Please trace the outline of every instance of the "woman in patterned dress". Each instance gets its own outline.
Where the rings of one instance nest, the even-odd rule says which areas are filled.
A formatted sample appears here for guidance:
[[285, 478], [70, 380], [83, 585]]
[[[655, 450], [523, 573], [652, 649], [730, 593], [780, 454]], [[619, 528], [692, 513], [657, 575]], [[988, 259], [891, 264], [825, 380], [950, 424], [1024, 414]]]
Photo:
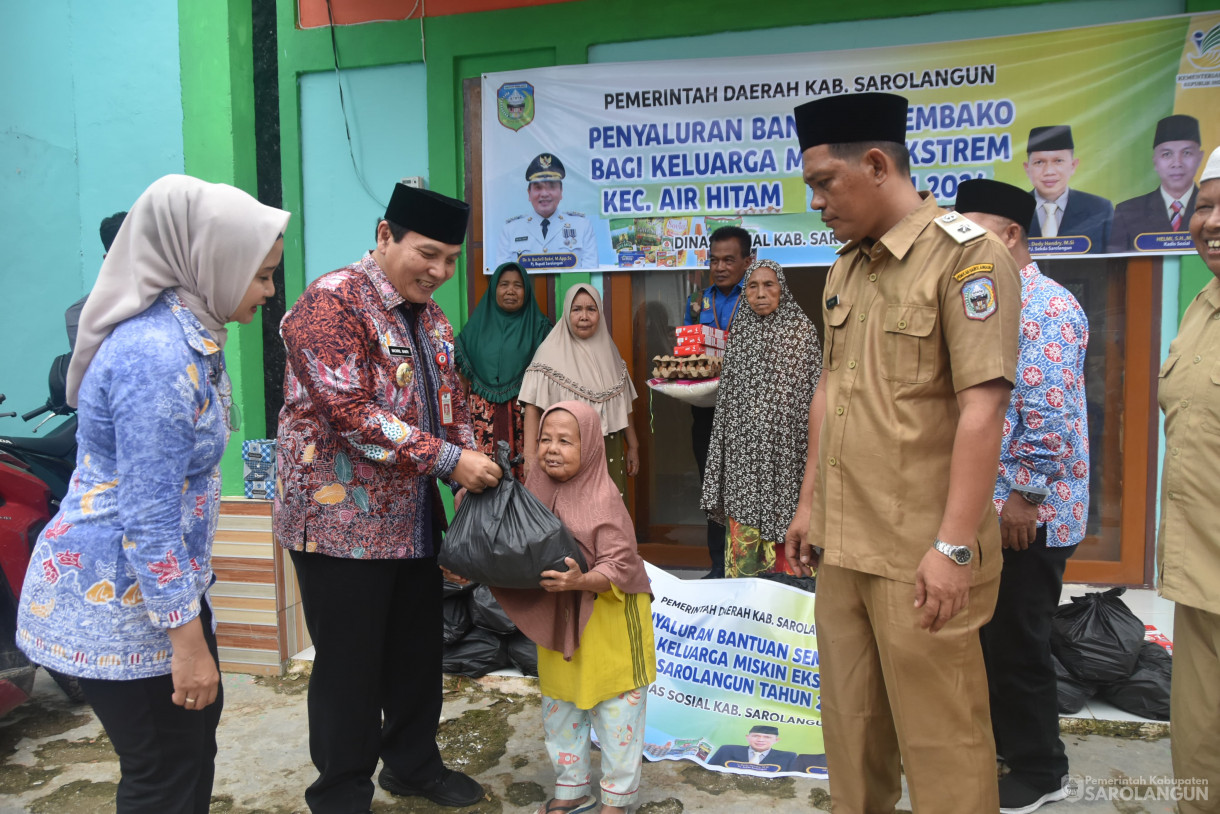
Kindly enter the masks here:
[[[513, 458], [524, 450], [524, 407], [517, 398], [526, 368], [553, 326], [537, 306], [532, 286], [528, 285], [522, 268], [514, 261], [499, 265], [492, 277], [489, 288], [456, 339], [454, 355], [458, 370], [468, 385], [468, 402], [475, 439], [481, 451], [494, 458], [496, 441], [508, 441]], [[524, 480], [524, 461], [513, 465], [514, 478]]]
[[593, 407], [601, 419], [608, 470], [621, 495], [625, 495], [627, 477], [637, 475], [639, 467], [638, 442], [630, 419], [631, 405], [637, 395], [626, 366], [613, 341], [603, 318], [602, 300], [596, 289], [587, 284], [579, 284], [568, 290], [561, 319], [538, 349], [523, 378], [519, 399], [526, 405], [525, 424], [526, 475], [532, 467], [539, 423], [543, 412], [558, 402], [575, 399]]
[[155, 181], [134, 204], [107, 255], [84, 310], [67, 381], [67, 403], [78, 406], [77, 466], [59, 512], [37, 539], [25, 580], [18, 618], [18, 643], [32, 661], [77, 678], [121, 760], [116, 811], [203, 814], [209, 810], [216, 750], [215, 734], [223, 703], [214, 628], [206, 590], [214, 583], [210, 552], [220, 507], [219, 462], [235, 417], [222, 350], [228, 322], [250, 323], [274, 290], [272, 276], [283, 254], [282, 235], [290, 213], [262, 205], [241, 190], [176, 174]]
[[816, 329], [792, 297], [781, 266], [770, 259], [754, 262], [744, 277], [743, 295], [750, 309], [739, 309], [727, 344], [700, 504], [712, 519], [727, 526], [725, 576], [732, 578], [774, 573], [794, 573], [784, 556], [783, 539], [796, 511], [808, 451], [809, 407], [820, 377], [822, 362], [821, 348]]

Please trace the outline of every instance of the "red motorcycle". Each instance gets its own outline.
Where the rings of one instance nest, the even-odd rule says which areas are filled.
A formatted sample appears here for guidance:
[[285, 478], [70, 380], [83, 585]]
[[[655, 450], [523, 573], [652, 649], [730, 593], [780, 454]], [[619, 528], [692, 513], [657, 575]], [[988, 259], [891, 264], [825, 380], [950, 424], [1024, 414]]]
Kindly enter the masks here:
[[[58, 511], [60, 501], [65, 494], [75, 465], [76, 443], [76, 417], [61, 397], [56, 400], [55, 369], [52, 370], [52, 396], [45, 405], [21, 416], [27, 421], [48, 412], [69, 417], [44, 437], [22, 437], [0, 436], [0, 716], [28, 699], [33, 684], [35, 667], [16, 645], [17, 615], [18, 602], [32, 551], [42, 530]], [[78, 702], [85, 700], [76, 678], [52, 671], [48, 672], [69, 698]], [[15, 412], [5, 412], [0, 418], [17, 416]], [[6, 399], [0, 393], [0, 404]]]

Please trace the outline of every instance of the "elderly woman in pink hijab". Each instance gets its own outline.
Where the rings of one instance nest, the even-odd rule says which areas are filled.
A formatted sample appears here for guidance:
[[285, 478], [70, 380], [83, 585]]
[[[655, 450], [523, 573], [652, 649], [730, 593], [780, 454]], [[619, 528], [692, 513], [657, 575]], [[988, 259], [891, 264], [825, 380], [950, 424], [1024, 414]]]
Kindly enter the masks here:
[[565, 525], [579, 544], [589, 569], [583, 572], [571, 557], [566, 571], [543, 571], [538, 590], [492, 589], [494, 595], [519, 629], [538, 645], [538, 665], [546, 746], [557, 775], [554, 795], [537, 814], [581, 814], [599, 805], [590, 781], [590, 729], [597, 733], [601, 748], [600, 799], [605, 814], [617, 814], [636, 802], [641, 774], [647, 692], [657, 673], [650, 610], [650, 584], [637, 549], [632, 521], [607, 470], [601, 418], [594, 408], [584, 402], [562, 401], [545, 410], [538, 430], [535, 463], [525, 484]]
[[283, 253], [282, 235], [290, 214], [262, 204], [237, 188], [173, 174], [155, 181], [135, 202], [106, 257], [85, 307], [67, 381], [67, 401], [78, 409], [77, 466], [60, 510], [36, 541], [20, 602], [17, 643], [33, 662], [77, 678], [119, 757], [122, 776], [116, 794], [117, 812], [204, 813], [209, 809], [217, 747], [215, 735], [223, 703], [214, 630], [207, 592], [214, 580], [211, 552], [220, 499], [219, 463], [236, 416], [223, 354], [227, 323], [250, 323], [274, 290], [272, 277]]

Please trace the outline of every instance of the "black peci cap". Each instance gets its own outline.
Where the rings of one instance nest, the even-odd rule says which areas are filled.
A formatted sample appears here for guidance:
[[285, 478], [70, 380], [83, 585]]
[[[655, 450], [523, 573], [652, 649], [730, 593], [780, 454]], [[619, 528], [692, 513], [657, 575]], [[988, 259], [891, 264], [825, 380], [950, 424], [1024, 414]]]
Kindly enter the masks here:
[[766, 725], [755, 725], [750, 729], [750, 734], [765, 734], [778, 736], [778, 731], [777, 727]]
[[1027, 144], [1027, 153], [1041, 151], [1074, 150], [1074, 143], [1070, 126], [1064, 125], [1033, 127], [1030, 132]]
[[1025, 228], [1031, 223], [1035, 212], [1036, 202], [1033, 196], [1024, 190], [1009, 184], [989, 179], [973, 179], [962, 182], [959, 186], [954, 210], [963, 213], [982, 213], [1000, 216], [1011, 220]]
[[1190, 141], [1201, 144], [1200, 126], [1197, 119], [1188, 115], [1176, 114], [1161, 119], [1157, 124], [1154, 140], [1154, 146], [1170, 141]]
[[879, 141], [906, 144], [908, 102], [905, 97], [886, 93], [862, 93], [827, 97], [805, 103], [793, 109], [801, 152], [821, 144], [840, 144]]
[[548, 153], [543, 153], [534, 158], [528, 166], [526, 172], [526, 179], [528, 183], [540, 181], [560, 181], [565, 178], [566, 172], [563, 164], [558, 157]]
[[384, 216], [385, 220], [443, 243], [455, 245], [464, 243], [469, 219], [470, 207], [468, 203], [431, 191], [416, 188], [397, 183]]

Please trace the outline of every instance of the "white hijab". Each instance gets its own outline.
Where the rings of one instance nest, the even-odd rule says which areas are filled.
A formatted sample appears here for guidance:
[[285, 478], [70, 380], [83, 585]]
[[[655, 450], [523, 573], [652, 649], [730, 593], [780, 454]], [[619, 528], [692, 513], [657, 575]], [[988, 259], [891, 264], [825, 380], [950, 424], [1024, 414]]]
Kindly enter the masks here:
[[223, 184], [213, 184], [185, 175], [167, 175], [151, 184], [132, 206], [105, 259], [81, 315], [78, 338], [67, 376], [66, 401], [76, 407], [81, 381], [100, 345], [118, 324], [145, 311], [166, 289], [176, 289], [180, 299], [223, 348], [227, 335], [225, 324], [240, 304], [261, 264], [285, 228], [291, 213], [261, 204], [243, 190]]
[[[632, 403], [637, 396], [625, 362], [619, 353], [607, 327], [602, 299], [596, 290], [588, 284], [579, 284], [569, 289], [566, 295], [562, 315], [536, 352], [524, 375], [518, 400], [545, 410], [558, 402], [576, 399], [591, 405], [598, 413], [604, 436], [627, 427]], [[573, 333], [570, 321], [571, 310], [576, 296], [583, 291], [593, 299], [600, 316], [594, 335], [582, 340]]]

